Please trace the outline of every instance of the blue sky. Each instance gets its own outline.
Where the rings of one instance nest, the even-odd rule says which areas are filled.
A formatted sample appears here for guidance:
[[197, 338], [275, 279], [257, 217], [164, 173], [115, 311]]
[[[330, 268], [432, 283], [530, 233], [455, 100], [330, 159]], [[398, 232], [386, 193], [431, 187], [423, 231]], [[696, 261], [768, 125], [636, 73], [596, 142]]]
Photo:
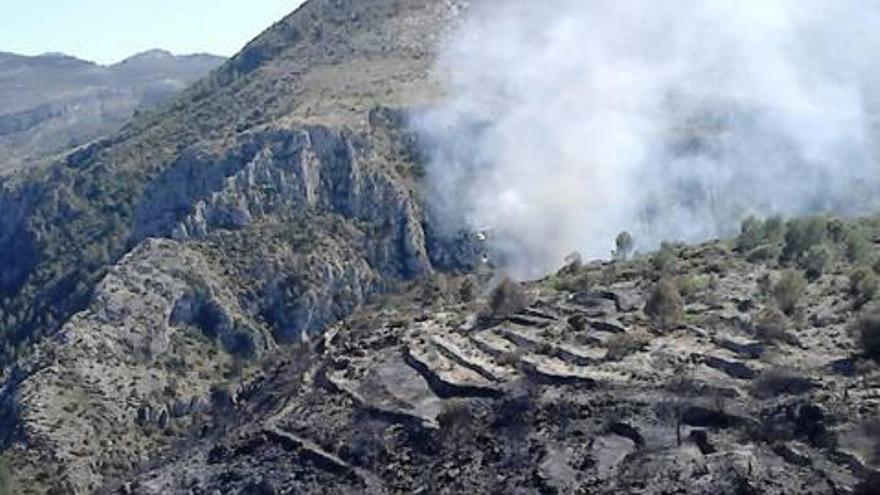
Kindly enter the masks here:
[[297, 8], [303, 0], [0, 0], [0, 51], [32, 55], [48, 52], [61, 52], [101, 63], [113, 63], [135, 53], [154, 48], [166, 49], [177, 54], [208, 52], [220, 55], [232, 55], [266, 28]]

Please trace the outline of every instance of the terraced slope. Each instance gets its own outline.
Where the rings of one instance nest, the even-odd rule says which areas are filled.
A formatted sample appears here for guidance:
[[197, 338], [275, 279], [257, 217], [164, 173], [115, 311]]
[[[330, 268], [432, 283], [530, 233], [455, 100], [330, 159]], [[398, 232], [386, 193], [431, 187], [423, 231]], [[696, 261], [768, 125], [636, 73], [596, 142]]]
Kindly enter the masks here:
[[676, 248], [663, 276], [686, 280], [700, 276], [712, 281], [687, 293], [683, 320], [663, 331], [644, 310], [659, 275], [648, 258], [582, 267], [576, 273], [597, 282], [556, 290], [571, 271], [528, 286], [531, 303], [512, 314], [488, 318], [483, 301], [459, 302], [463, 278], [389, 299], [348, 318], [308, 349], [289, 354], [237, 396], [237, 406], [214, 428], [222, 428], [169, 455], [122, 486], [134, 493], [182, 493], [189, 491], [239, 493], [870, 493], [877, 467], [875, 423], [880, 405], [877, 366], [868, 361], [849, 330], [857, 318], [853, 297], [841, 289], [850, 269], [848, 263], [836, 260], [823, 276], [810, 283], [794, 317], [784, 317], [779, 334], [768, 334], [763, 314], [774, 309], [777, 302], [759, 288], [765, 275], [777, 280], [785, 271], [775, 260], [752, 262], [720, 242], [692, 248]]

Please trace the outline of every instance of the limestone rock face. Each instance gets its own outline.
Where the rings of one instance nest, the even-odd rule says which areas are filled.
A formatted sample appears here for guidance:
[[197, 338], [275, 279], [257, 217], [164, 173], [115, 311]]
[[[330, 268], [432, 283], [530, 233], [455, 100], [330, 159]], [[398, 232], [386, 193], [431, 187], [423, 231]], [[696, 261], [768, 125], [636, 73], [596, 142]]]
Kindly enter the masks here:
[[379, 238], [369, 260], [384, 274], [403, 277], [421, 276], [429, 272], [431, 267], [423, 226], [422, 207], [404, 181], [382, 161], [402, 162], [407, 157], [393, 156], [394, 150], [376, 149], [382, 142], [350, 131], [311, 126], [298, 130], [272, 131], [243, 136], [234, 146], [215, 153], [198, 150], [188, 151], [151, 184], [136, 210], [134, 237], [167, 236], [183, 241], [203, 238], [217, 229], [242, 229], [258, 219], [298, 209], [308, 209], [331, 213], [378, 230]]
[[[98, 473], [129, 469], [159, 444], [146, 434], [145, 426], [166, 428], [172, 416], [180, 418], [198, 410], [198, 404], [210, 401], [210, 387], [239, 352], [264, 353], [274, 345], [271, 335], [261, 331], [240, 306], [224, 277], [216, 273], [202, 255], [174, 241], [148, 239], [120, 261], [96, 288], [90, 307], [73, 318], [49, 341], [43, 344], [29, 366], [31, 373], [6, 394], [17, 413], [18, 427], [29, 443], [50, 449], [56, 460], [66, 467], [61, 483], [75, 490], [93, 491], [103, 479]], [[200, 360], [195, 355], [216, 346], [224, 349], [212, 360]], [[217, 312], [211, 315], [208, 306]]]

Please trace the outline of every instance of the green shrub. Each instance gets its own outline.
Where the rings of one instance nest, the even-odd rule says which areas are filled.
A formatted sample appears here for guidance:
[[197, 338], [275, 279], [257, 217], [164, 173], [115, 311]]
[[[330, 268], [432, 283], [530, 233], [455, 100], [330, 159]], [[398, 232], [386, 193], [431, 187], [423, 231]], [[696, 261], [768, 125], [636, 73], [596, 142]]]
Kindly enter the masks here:
[[677, 255], [672, 245], [668, 243], [663, 243], [660, 248], [651, 258], [651, 265], [654, 271], [659, 274], [662, 275], [669, 273], [674, 266], [677, 260]]
[[615, 241], [616, 247], [614, 254], [615, 258], [621, 260], [626, 261], [632, 253], [634, 246], [634, 239], [628, 232], [624, 231], [617, 236]]
[[606, 359], [613, 361], [619, 361], [630, 355], [641, 351], [650, 344], [650, 339], [648, 335], [643, 333], [622, 333], [614, 335], [605, 342], [606, 354]]
[[16, 492], [12, 473], [5, 455], [0, 455], [0, 495], [14, 495]]
[[736, 247], [738, 251], [745, 252], [750, 251], [762, 245], [764, 241], [764, 226], [762, 222], [754, 216], [750, 216], [742, 221], [740, 234], [736, 241]]
[[759, 292], [762, 298], [768, 298], [772, 296], [773, 286], [773, 278], [769, 272], [764, 272], [758, 279], [757, 284]]
[[741, 230], [736, 242], [736, 249], [742, 253], [746, 253], [771, 244], [777, 244], [782, 240], [785, 232], [785, 225], [781, 217], [774, 216], [762, 221], [751, 215], [741, 223]]
[[875, 308], [864, 313], [860, 318], [857, 325], [859, 342], [863, 349], [865, 355], [877, 361], [880, 361], [880, 309]]
[[750, 262], [755, 263], [768, 261], [777, 259], [781, 256], [782, 249], [779, 244], [774, 243], [772, 244], [766, 244], [758, 247], [746, 253], [746, 259]]
[[497, 363], [502, 366], [517, 367], [521, 361], [524, 355], [523, 351], [518, 349], [518, 350], [506, 352], [495, 359]]
[[785, 223], [782, 217], [777, 214], [766, 219], [764, 223], [764, 231], [765, 239], [769, 242], [781, 242], [784, 238], [786, 228]]
[[656, 326], [662, 330], [669, 330], [679, 325], [683, 318], [684, 312], [683, 308], [684, 302], [675, 284], [667, 278], [662, 278], [655, 286], [648, 299], [645, 309], [645, 313], [649, 316]]
[[464, 441], [463, 436], [469, 435], [474, 419], [474, 415], [468, 402], [461, 400], [452, 400], [443, 402], [442, 410], [437, 418], [442, 433], [446, 440], [453, 440]]
[[801, 266], [805, 269], [807, 278], [811, 280], [819, 279], [826, 271], [831, 255], [829, 249], [823, 245], [818, 245], [810, 248], [802, 261]]
[[847, 229], [845, 237], [846, 256], [848, 261], [854, 264], [864, 264], [869, 262], [871, 253], [871, 246], [861, 230], [855, 228]]
[[787, 223], [785, 235], [785, 243], [782, 255], [784, 259], [796, 261], [803, 257], [810, 248], [822, 244], [825, 240], [827, 236], [827, 222], [825, 218], [821, 217], [808, 217], [791, 220]]
[[849, 229], [844, 221], [838, 218], [833, 218], [828, 221], [827, 230], [832, 241], [836, 243], [841, 243], [845, 241]]
[[593, 281], [588, 270], [584, 268], [582, 258], [579, 253], [575, 252], [566, 256], [564, 261], [565, 265], [546, 281], [548, 285], [558, 291], [563, 291], [576, 292], [590, 289], [593, 285]]
[[679, 292], [684, 299], [688, 299], [699, 293], [704, 291], [710, 286], [711, 276], [705, 275], [689, 275], [687, 276], [683, 276], [676, 279], [676, 285]]
[[789, 316], [793, 314], [802, 297], [807, 286], [807, 282], [801, 272], [796, 270], [785, 270], [778, 281], [774, 284], [772, 292], [775, 300], [779, 309]]
[[850, 274], [850, 293], [853, 297], [855, 306], [859, 308], [873, 300], [877, 293], [878, 289], [878, 281], [877, 276], [872, 270], [865, 267], [858, 267]]
[[461, 284], [459, 288], [459, 298], [460, 302], [464, 303], [468, 303], [472, 302], [477, 298], [479, 291], [476, 283], [470, 278], [466, 278]]
[[573, 252], [565, 256], [563, 267], [557, 271], [557, 275], [563, 276], [564, 275], [572, 275], [583, 269], [583, 260], [581, 254], [577, 252]]
[[786, 316], [783, 312], [776, 308], [771, 307], [763, 310], [754, 316], [754, 326], [756, 338], [765, 343], [789, 342], [791, 339], [787, 331], [788, 324], [788, 320]]
[[523, 289], [521, 285], [506, 277], [491, 293], [489, 299], [488, 308], [491, 316], [498, 318], [505, 318], [513, 315], [525, 309], [530, 304], [528, 293]]
[[814, 387], [814, 383], [806, 377], [797, 369], [785, 367], [774, 367], [763, 371], [754, 381], [752, 385], [752, 393], [757, 397], [767, 399], [778, 397], [785, 395], [800, 395], [808, 392]]
[[586, 329], [589, 322], [588, 318], [582, 313], [577, 313], [567, 318], [567, 326], [569, 330], [576, 332], [582, 332]]
[[593, 281], [590, 273], [585, 270], [581, 270], [573, 273], [563, 274], [561, 273], [552, 279], [551, 285], [556, 290], [560, 291], [577, 292], [589, 290], [593, 285]]

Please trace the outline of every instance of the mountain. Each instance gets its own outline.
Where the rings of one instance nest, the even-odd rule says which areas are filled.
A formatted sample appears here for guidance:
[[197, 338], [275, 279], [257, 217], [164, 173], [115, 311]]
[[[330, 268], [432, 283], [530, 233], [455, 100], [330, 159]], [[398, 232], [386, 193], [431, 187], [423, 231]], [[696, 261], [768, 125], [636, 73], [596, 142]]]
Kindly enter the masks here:
[[[139, 113], [119, 130], [41, 166], [28, 167], [0, 179], [0, 319], [3, 371], [0, 392], [0, 491], [39, 493], [870, 493], [876, 477], [876, 351], [871, 314], [863, 311], [878, 285], [869, 259], [877, 255], [880, 229], [876, 220], [749, 221], [740, 239], [690, 247], [675, 245], [629, 259], [624, 245], [616, 262], [573, 263], [549, 278], [519, 285], [496, 273], [482, 233], [441, 231], [425, 201], [425, 139], [410, 124], [413, 113], [442, 100], [442, 75], [434, 70], [442, 41], [477, 2], [446, 0], [310, 0], [248, 44], [240, 53], [155, 111]], [[168, 56], [156, 51], [122, 64], [133, 78], [139, 64], [163, 65]], [[52, 63], [81, 65], [69, 59], [54, 58]]]
[[167, 52], [154, 50], [133, 56], [115, 65], [103, 66], [61, 54], [47, 54], [31, 57], [0, 52], [0, 157], [0, 173], [7, 172], [30, 162], [37, 161], [84, 144], [117, 130], [136, 112], [155, 107], [220, 65], [225, 59], [210, 55], [175, 56]]
[[[434, 235], [420, 192], [420, 149], [405, 123], [405, 109], [437, 97], [429, 74], [438, 39], [456, 12], [453, 3], [429, 1], [400, 2], [387, 0], [365, 2], [310, 1], [246, 46], [243, 51], [158, 111], [138, 115], [115, 134], [85, 146], [47, 167], [31, 167], [3, 179], [0, 185], [0, 319], [4, 332], [4, 397], [9, 466], [35, 493], [54, 487], [78, 493], [90, 493], [178, 440], [150, 425], [168, 404], [187, 404], [190, 412], [210, 409], [213, 388], [252, 376], [267, 356], [316, 334], [374, 298], [439, 272], [471, 269], [477, 249], [472, 235], [449, 240]], [[198, 429], [198, 413], [184, 415]]]

